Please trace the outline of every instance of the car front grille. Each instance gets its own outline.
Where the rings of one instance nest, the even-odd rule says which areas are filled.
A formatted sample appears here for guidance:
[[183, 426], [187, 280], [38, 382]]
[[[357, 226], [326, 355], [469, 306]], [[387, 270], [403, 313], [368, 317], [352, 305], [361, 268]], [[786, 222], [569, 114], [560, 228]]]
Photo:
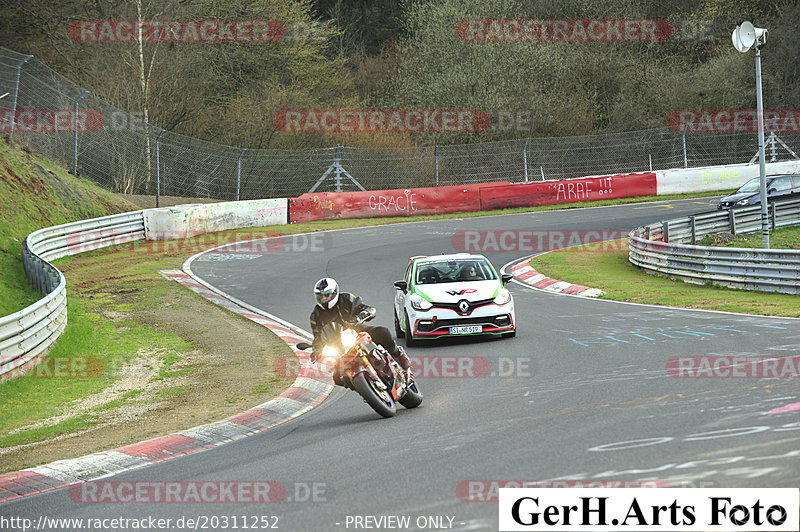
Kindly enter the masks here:
[[494, 298], [484, 299], [485, 300], [470, 301], [464, 300], [468, 305], [467, 309], [464, 313], [459, 307], [461, 301], [453, 303], [449, 303], [433, 302], [433, 308], [440, 308], [452, 310], [461, 315], [468, 316], [476, 308], [493, 303]]
[[434, 322], [428, 323], [419, 323], [417, 331], [422, 333], [435, 331], [453, 326], [476, 325], [481, 325], [491, 327], [507, 327], [511, 325], [511, 320], [509, 314], [504, 314], [499, 316], [487, 317], [457, 318], [455, 319], [440, 319]]

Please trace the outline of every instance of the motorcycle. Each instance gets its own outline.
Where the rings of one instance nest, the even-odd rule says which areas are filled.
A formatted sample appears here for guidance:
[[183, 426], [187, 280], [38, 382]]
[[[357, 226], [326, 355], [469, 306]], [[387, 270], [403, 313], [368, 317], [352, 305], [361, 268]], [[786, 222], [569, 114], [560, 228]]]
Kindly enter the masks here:
[[[329, 367], [340, 376], [344, 387], [354, 389], [374, 411], [385, 418], [395, 416], [397, 401], [406, 408], [415, 408], [421, 404], [423, 396], [411, 373], [403, 370], [388, 351], [373, 341], [368, 332], [356, 332], [355, 327], [374, 318], [374, 313], [364, 319], [345, 325], [335, 322], [325, 325], [320, 336], [325, 346], [317, 361]], [[299, 350], [311, 349], [311, 344], [303, 342], [296, 345]]]

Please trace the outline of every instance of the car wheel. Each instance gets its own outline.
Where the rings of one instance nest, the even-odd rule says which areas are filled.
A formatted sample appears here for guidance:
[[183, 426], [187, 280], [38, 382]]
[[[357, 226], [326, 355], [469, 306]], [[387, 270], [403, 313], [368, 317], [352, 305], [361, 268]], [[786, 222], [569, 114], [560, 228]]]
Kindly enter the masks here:
[[393, 312], [394, 316], [394, 323], [396, 339], [397, 338], [399, 339], [404, 337], [404, 332], [400, 326], [400, 324], [398, 318], [396, 314], [396, 311]]
[[406, 346], [410, 347], [418, 345], [418, 341], [414, 339], [410, 322], [407, 312], [405, 314], [405, 323], [406, 327], [405, 334]]

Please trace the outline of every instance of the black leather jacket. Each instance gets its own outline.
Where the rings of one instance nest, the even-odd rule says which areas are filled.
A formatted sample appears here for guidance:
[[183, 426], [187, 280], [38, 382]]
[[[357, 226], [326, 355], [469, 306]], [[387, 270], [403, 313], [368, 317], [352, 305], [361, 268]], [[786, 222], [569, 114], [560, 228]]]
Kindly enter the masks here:
[[332, 322], [345, 323], [355, 321], [360, 313], [364, 311], [375, 312], [374, 308], [364, 303], [360, 297], [346, 292], [340, 292], [338, 301], [332, 309], [323, 309], [319, 305], [315, 305], [310, 317], [311, 330], [314, 337], [312, 344], [312, 351], [316, 353], [320, 352], [324, 346], [321, 340], [320, 335], [324, 326]]

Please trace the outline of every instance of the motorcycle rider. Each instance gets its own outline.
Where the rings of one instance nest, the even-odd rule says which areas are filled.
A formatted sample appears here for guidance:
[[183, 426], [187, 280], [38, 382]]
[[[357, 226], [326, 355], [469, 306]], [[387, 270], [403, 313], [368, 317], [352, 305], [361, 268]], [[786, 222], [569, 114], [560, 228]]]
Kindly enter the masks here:
[[[372, 307], [363, 303], [360, 297], [350, 293], [339, 291], [338, 283], [333, 278], [322, 278], [315, 284], [314, 289], [316, 304], [310, 316], [310, 323], [313, 336], [311, 361], [315, 361], [321, 353], [324, 346], [321, 339], [321, 333], [324, 326], [333, 322], [344, 324], [351, 324], [375, 314], [376, 310]], [[386, 327], [376, 326], [368, 326], [362, 323], [353, 327], [358, 331], [363, 331], [369, 333], [373, 340], [387, 350], [404, 370], [410, 374], [411, 362], [403, 348], [395, 343], [391, 333]], [[334, 373], [334, 381], [340, 377]], [[342, 385], [339, 380], [337, 384]]]

